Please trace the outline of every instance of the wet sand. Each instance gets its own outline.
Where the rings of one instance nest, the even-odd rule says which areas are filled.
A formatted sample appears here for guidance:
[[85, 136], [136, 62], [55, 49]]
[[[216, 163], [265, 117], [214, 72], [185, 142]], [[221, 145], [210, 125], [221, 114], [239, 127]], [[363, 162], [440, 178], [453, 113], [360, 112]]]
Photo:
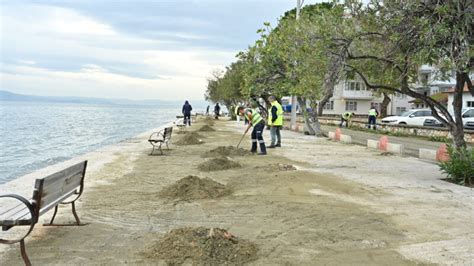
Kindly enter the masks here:
[[[151, 146], [146, 142], [147, 134], [131, 139], [128, 148], [102, 152], [104, 163], [87, 173], [85, 192], [80, 201], [78, 212], [82, 221], [90, 224], [79, 227], [43, 227], [39, 224], [27, 240], [27, 251], [34, 265], [119, 265], [124, 264], [165, 265], [164, 261], [148, 257], [143, 254], [157, 240], [172, 229], [190, 226], [216, 227], [223, 228], [235, 235], [255, 243], [259, 248], [258, 259], [250, 265], [405, 265], [438, 263], [443, 264], [469, 264], [472, 260], [472, 205], [470, 189], [437, 180], [442, 177], [436, 165], [410, 158], [385, 157], [363, 147], [334, 143], [324, 139], [307, 136], [283, 130], [283, 148], [269, 150], [268, 156], [245, 156], [232, 158], [243, 167], [221, 171], [204, 172], [198, 171], [198, 165], [209, 159], [201, 157], [205, 153], [220, 146], [236, 145], [244, 128], [234, 122], [218, 121], [214, 127], [217, 131], [199, 132], [204, 143], [199, 145], [171, 145], [165, 156], [149, 156]], [[210, 178], [231, 188], [232, 194], [221, 198], [171, 202], [159, 196], [161, 189], [188, 175]], [[0, 252], [1, 265], [21, 265], [18, 244]], [[65, 205], [60, 211], [58, 222], [68, 222], [74, 219]], [[293, 164], [298, 170], [286, 171], [270, 166], [279, 164]], [[197, 130], [205, 124], [201, 122], [193, 125], [189, 130]], [[41, 223], [51, 217], [49, 213], [41, 218]], [[174, 134], [173, 141], [179, 140], [183, 135]], [[250, 141], [246, 138], [242, 147], [249, 147]]]

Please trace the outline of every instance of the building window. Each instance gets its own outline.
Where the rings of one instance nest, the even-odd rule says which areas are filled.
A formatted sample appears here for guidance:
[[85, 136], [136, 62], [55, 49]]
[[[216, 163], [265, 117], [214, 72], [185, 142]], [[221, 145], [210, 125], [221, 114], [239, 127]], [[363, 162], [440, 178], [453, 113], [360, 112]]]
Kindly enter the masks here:
[[466, 103], [467, 107], [474, 107], [474, 101], [467, 101]]
[[361, 82], [352, 81], [348, 81], [344, 89], [348, 91], [357, 91], [366, 90], [365, 84]]
[[427, 73], [422, 73], [420, 76], [420, 80], [422, 84], [427, 84], [429, 79], [429, 74]]
[[396, 107], [396, 115], [400, 115], [404, 112], [406, 111], [406, 107]]
[[357, 111], [357, 102], [351, 101], [347, 101], [346, 103], [345, 110], [348, 111]]
[[330, 101], [326, 102], [326, 103], [323, 108], [325, 110], [334, 110], [334, 101]]
[[402, 99], [407, 98], [407, 95], [396, 92], [395, 95], [395, 97]]

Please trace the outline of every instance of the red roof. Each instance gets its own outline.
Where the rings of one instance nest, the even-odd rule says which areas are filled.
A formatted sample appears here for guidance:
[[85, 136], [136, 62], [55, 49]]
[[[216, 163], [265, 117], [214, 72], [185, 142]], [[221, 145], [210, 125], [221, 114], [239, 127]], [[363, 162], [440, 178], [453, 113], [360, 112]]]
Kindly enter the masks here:
[[[466, 81], [466, 83], [464, 85], [463, 92], [469, 92], [468, 86]], [[445, 92], [450, 93], [454, 93], [455, 91], [455, 87], [453, 87], [449, 89]]]

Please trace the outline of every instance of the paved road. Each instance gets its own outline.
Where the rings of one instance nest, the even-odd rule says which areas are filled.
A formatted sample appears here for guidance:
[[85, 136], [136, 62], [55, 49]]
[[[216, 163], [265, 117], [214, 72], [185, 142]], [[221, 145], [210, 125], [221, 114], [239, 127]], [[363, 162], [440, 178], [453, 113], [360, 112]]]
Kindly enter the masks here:
[[[404, 155], [409, 156], [418, 157], [420, 148], [428, 149], [432, 149], [434, 150], [438, 149], [442, 142], [437, 142], [425, 140], [415, 137], [400, 137], [388, 136], [389, 142], [400, 144], [404, 144]], [[363, 145], [367, 145], [367, 139], [378, 140], [383, 134], [374, 133], [370, 133], [362, 131], [351, 130], [351, 129], [342, 128], [342, 134], [351, 135], [353, 143]], [[335, 131], [336, 127], [335, 126], [321, 125], [324, 131]]]

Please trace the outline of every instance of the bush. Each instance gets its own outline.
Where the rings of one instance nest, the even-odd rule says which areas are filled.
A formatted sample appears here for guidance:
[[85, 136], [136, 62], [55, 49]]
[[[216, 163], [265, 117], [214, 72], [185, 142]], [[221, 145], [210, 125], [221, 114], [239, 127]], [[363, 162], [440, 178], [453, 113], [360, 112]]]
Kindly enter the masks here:
[[448, 178], [454, 182], [458, 184], [470, 186], [473, 185], [474, 179], [474, 149], [463, 148], [457, 149], [453, 148], [452, 146], [448, 146], [448, 153], [451, 158], [447, 161], [440, 163], [440, 167], [443, 173], [447, 174]]

